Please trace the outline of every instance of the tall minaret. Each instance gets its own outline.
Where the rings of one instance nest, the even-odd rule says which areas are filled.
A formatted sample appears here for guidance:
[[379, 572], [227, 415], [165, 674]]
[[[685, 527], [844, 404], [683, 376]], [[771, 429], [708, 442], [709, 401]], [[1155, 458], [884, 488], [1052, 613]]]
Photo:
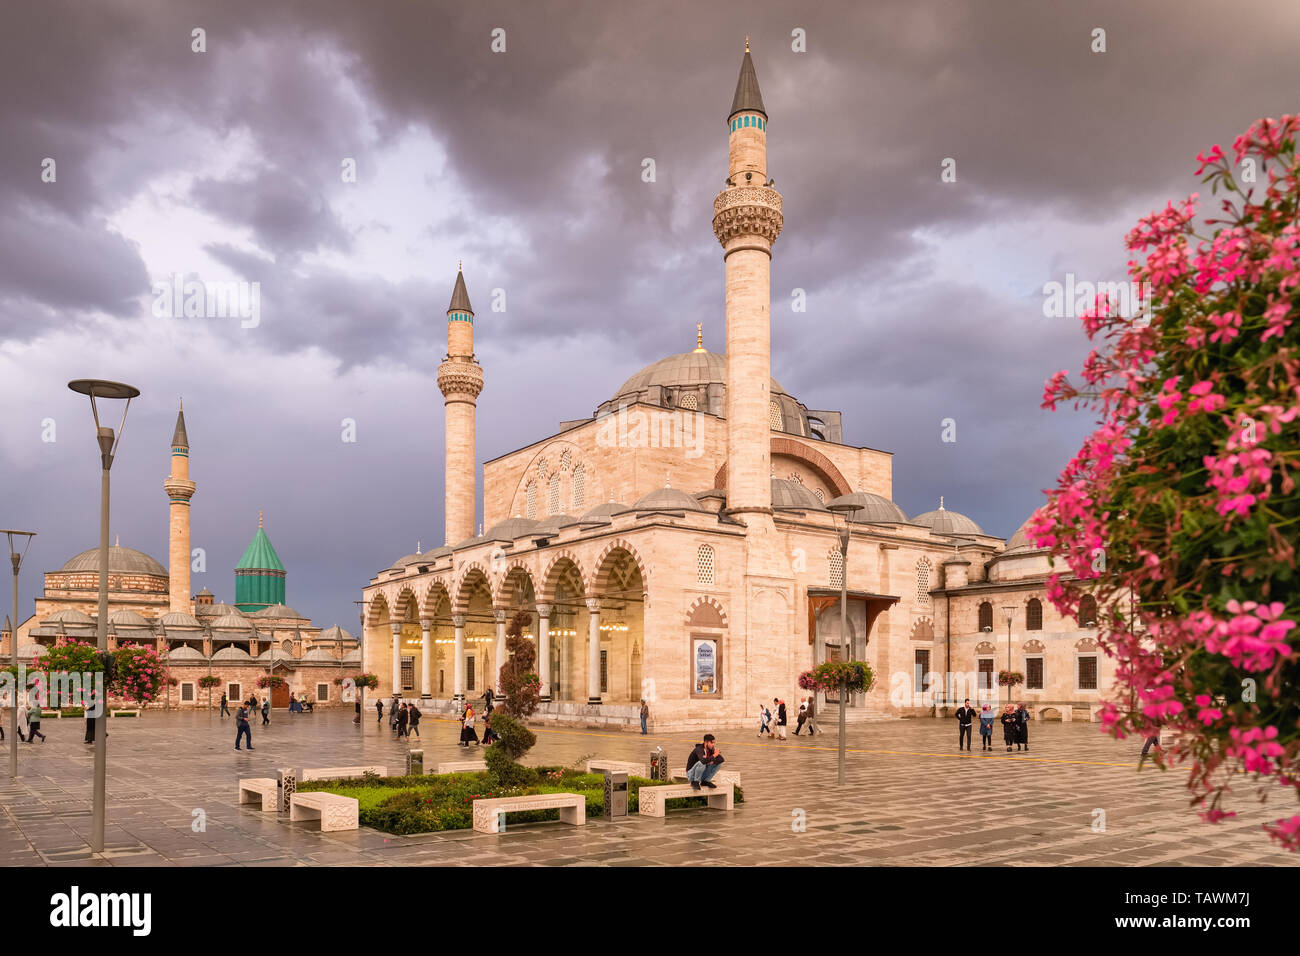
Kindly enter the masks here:
[[476, 400], [483, 387], [483, 373], [474, 355], [473, 338], [473, 313], [462, 273], [459, 269], [448, 311], [448, 353], [438, 372], [438, 384], [445, 400], [445, 544], [452, 546], [474, 535], [476, 507], [475, 432]]
[[169, 500], [169, 609], [173, 612], [191, 613], [191, 565], [190, 500], [196, 489], [196, 484], [189, 479], [189, 448], [182, 403], [176, 423], [171, 445], [171, 473], [163, 484]]
[[782, 198], [768, 183], [766, 164], [766, 115], [747, 41], [746, 49], [729, 117], [729, 173], [724, 190], [715, 199], [714, 233], [724, 248], [726, 292], [726, 352], [727, 504], [729, 511], [770, 513], [770, 250], [782, 227]]

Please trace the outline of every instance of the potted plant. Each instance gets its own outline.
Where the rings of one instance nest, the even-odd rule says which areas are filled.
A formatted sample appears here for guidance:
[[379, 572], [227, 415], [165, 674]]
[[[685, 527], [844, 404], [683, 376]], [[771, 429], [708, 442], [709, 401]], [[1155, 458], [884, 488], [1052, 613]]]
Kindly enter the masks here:
[[1014, 687], [1024, 682], [1024, 677], [1021, 672], [1006, 670], [1001, 670], [998, 674], [998, 682], [1000, 686], [1010, 687]]

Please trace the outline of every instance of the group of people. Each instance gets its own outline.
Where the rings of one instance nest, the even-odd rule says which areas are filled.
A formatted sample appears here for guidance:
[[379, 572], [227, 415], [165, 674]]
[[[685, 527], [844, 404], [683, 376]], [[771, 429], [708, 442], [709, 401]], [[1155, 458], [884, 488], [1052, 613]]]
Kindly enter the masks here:
[[[39, 736], [43, 744], [47, 739], [40, 729], [42, 709], [39, 700], [35, 700], [35, 692], [32, 692], [30, 701], [27, 693], [19, 693], [16, 720], [19, 739], [26, 742], [31, 743]], [[0, 720], [0, 741], [5, 740], [4, 722]]]
[[993, 735], [995, 718], [1002, 724], [1006, 752], [1012, 752], [1013, 745], [1017, 751], [1029, 751], [1028, 724], [1032, 717], [1024, 701], [1014, 705], [1007, 703], [999, 716], [994, 711], [992, 705], [984, 704], [978, 712], [971, 705], [970, 699], [966, 699], [962, 707], [957, 709], [956, 716], [959, 727], [959, 750], [971, 751], [973, 722], [978, 719], [983, 752], [994, 750]]
[[[758, 713], [759, 727], [758, 736], [782, 740], [787, 740], [788, 713], [785, 701], [775, 697], [770, 707], [760, 702]], [[798, 737], [806, 724], [809, 737], [818, 732], [816, 724], [816, 704], [815, 697], [802, 697], [797, 712], [796, 728], [794, 734]]]
[[[390, 726], [393, 730], [397, 740], [409, 740], [411, 736], [420, 737], [419, 724], [422, 717], [422, 713], [414, 702], [408, 703], [400, 701], [390, 712]], [[380, 706], [382, 709], [382, 701], [379, 701]]]
[[472, 704], [467, 704], [461, 714], [460, 720], [461, 726], [459, 745], [467, 747], [471, 744], [487, 746], [497, 741], [499, 737], [491, 725], [491, 718], [494, 707], [492, 691], [490, 687], [484, 694], [483, 717], [484, 733], [481, 742], [478, 736], [476, 728], [477, 717]]

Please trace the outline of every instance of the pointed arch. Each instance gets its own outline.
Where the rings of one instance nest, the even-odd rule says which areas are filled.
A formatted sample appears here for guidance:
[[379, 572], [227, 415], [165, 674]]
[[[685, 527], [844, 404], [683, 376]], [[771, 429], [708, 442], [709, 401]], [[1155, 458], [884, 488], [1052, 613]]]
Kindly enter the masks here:
[[366, 626], [371, 627], [377, 626], [387, 622], [391, 617], [391, 611], [389, 599], [385, 593], [380, 591], [371, 598], [366, 615]]
[[552, 603], [556, 600], [558, 588], [562, 580], [571, 569], [571, 576], [576, 578], [582, 595], [590, 593], [589, 576], [578, 556], [568, 549], [563, 549], [553, 556], [547, 566], [542, 578], [543, 585], [540, 594], [544, 603]]
[[532, 569], [521, 561], [515, 559], [506, 569], [499, 582], [493, 598], [493, 606], [500, 608], [513, 608], [517, 604], [523, 606], [536, 601], [537, 588]]
[[476, 561], [464, 565], [453, 589], [452, 606], [454, 614], [462, 615], [468, 613], [469, 605], [476, 590], [480, 589], [486, 593], [490, 603], [493, 590], [491, 579], [487, 570]]
[[398, 593], [394, 606], [393, 621], [399, 621], [418, 620], [420, 601], [414, 589], [409, 586], [403, 586]]
[[723, 606], [716, 600], [709, 596], [699, 596], [688, 608], [685, 622], [688, 626], [700, 623], [695, 620], [697, 612], [703, 607], [710, 608], [712, 612], [721, 622], [719, 626], [724, 628], [728, 626], [728, 616]]
[[593, 590], [599, 595], [611, 589], [612, 578], [615, 572], [616, 562], [610, 559], [619, 551], [626, 553], [636, 567], [641, 579], [641, 587], [643, 591], [648, 591], [648, 576], [645, 565], [639, 553], [633, 545], [625, 539], [616, 539], [605, 546], [596, 561], [593, 581]]
[[423, 619], [433, 620], [437, 619], [441, 610], [446, 616], [450, 616], [452, 603], [446, 580], [442, 578], [436, 578], [429, 585], [426, 591], [421, 610], [421, 615]]

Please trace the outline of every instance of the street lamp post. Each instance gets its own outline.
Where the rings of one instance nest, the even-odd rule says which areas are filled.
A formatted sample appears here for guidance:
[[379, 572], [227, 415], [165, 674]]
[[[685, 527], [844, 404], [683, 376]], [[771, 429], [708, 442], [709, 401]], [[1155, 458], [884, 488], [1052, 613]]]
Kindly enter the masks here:
[[[75, 392], [89, 396], [96, 428], [97, 440], [101, 455], [101, 490], [97, 637], [97, 649], [105, 664], [108, 652], [108, 555], [110, 499], [110, 471], [125, 422], [130, 400], [140, 394], [138, 388], [120, 383], [89, 379], [69, 381], [68, 387]], [[100, 854], [104, 847], [106, 787], [106, 747], [107, 685], [97, 701], [100, 713], [94, 720], [94, 761], [91, 851]], [[100, 425], [96, 398], [125, 401], [122, 420], [116, 435], [111, 427]]]
[[[1008, 639], [1008, 656], [1007, 671], [1012, 672], [1012, 635], [1011, 630], [1014, 610], [1015, 606], [1002, 606], [1007, 615]], [[1007, 703], [1011, 704], [1011, 694], [1012, 686], [1009, 682], [1007, 685], [1008, 699]]]
[[[847, 552], [851, 533], [850, 524], [852, 514], [860, 510], [863, 506], [852, 501], [841, 501], [836, 500], [827, 505], [828, 509], [844, 517], [844, 525], [838, 529], [841, 557], [840, 636], [841, 645], [845, 650], [846, 661], [853, 660], [853, 647], [848, 637], [847, 620]], [[839, 727], [837, 784], [841, 785], [845, 784], [846, 737], [846, 715], [848, 699], [847, 676], [841, 686], [839, 706]]]
[[[359, 668], [359, 674], [366, 674], [364, 662], [365, 617], [366, 603], [363, 599], [352, 603], [359, 605], [359, 620], [360, 628], [358, 634]], [[360, 718], [358, 722], [359, 728], [364, 736], [365, 717], [364, 694], [364, 684], [359, 684], [355, 689], [359, 695], [358, 700], [360, 707]]]
[[[25, 686], [20, 687], [18, 682], [17, 629], [19, 624], [18, 599], [19, 571], [27, 549], [36, 533], [9, 529], [4, 529], [1, 533], [6, 534], [9, 546], [13, 575], [13, 617], [11, 623], [10, 637], [11, 647], [10, 661], [14, 669], [14, 699], [10, 701], [10, 735], [9, 775], [12, 780], [17, 776], [18, 737], [17, 732], [17, 694], [26, 692]], [[21, 553], [17, 550], [15, 537], [25, 538]]]

